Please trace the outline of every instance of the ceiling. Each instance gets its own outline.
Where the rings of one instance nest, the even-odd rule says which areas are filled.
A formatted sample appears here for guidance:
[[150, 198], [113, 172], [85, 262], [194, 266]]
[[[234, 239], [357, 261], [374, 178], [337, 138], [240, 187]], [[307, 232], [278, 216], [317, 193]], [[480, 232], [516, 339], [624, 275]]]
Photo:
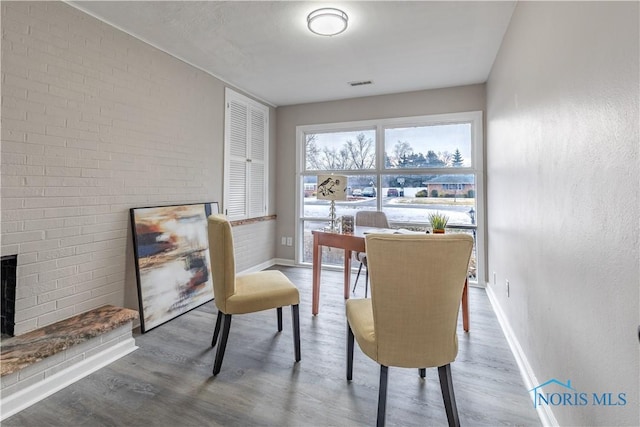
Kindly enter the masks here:
[[[486, 81], [515, 6], [515, 1], [471, 2], [447, 1], [442, 2], [420, 1], [327, 2], [319, 1], [229, 1], [69, 1], [72, 5], [158, 48], [227, 82], [272, 105], [279, 106], [481, 83]], [[349, 26], [344, 33], [331, 37], [324, 37], [313, 34], [306, 28], [306, 16], [315, 9], [328, 6], [341, 8], [349, 15]], [[348, 82], [371, 80], [374, 84], [352, 87]]]

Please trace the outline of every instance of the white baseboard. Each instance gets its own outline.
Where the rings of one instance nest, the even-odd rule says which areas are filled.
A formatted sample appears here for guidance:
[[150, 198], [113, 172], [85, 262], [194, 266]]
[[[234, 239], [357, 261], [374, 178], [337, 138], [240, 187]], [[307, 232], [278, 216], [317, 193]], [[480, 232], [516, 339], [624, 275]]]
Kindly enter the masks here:
[[[490, 302], [505, 336], [519, 369], [526, 388], [530, 390], [539, 385], [540, 383], [537, 379], [525, 354], [495, 296], [491, 287], [487, 285], [486, 290]], [[559, 425], [549, 405], [538, 405], [536, 409], [538, 415], [543, 426], [552, 426], [554, 427]]]
[[251, 267], [240, 272], [235, 273], [237, 274], [242, 274], [258, 272], [268, 268], [276, 264], [275, 259], [271, 259], [269, 260], [264, 262], [257, 265]]
[[0, 421], [5, 419], [19, 412], [62, 389], [134, 351], [138, 348], [133, 338], [128, 339], [108, 348], [101, 352], [87, 358], [78, 363], [72, 365], [41, 381], [0, 399]]
[[296, 266], [295, 260], [291, 259], [276, 258], [274, 259], [274, 263], [275, 265], [292, 266], [290, 267]]

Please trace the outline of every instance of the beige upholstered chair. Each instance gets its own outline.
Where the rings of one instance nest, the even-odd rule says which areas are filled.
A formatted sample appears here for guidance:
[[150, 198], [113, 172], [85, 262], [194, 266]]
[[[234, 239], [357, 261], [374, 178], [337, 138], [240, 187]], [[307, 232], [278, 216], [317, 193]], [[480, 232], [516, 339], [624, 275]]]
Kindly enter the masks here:
[[[378, 227], [383, 228], [390, 228], [388, 220], [384, 212], [376, 211], [357, 211], [355, 221], [356, 226]], [[358, 281], [363, 265], [367, 268], [367, 253], [359, 252], [354, 253], [354, 258], [360, 263], [356, 278], [352, 292], [355, 293]], [[368, 269], [366, 270], [365, 285], [365, 299], [368, 294]]]
[[230, 222], [222, 215], [212, 215], [208, 219], [209, 246], [214, 289], [215, 303], [218, 309], [218, 314], [211, 346], [215, 346], [221, 327], [222, 331], [218, 345], [213, 371], [214, 376], [220, 372], [229, 332], [232, 315], [250, 313], [276, 308], [277, 312], [278, 331], [282, 331], [282, 307], [291, 305], [292, 309], [292, 314], [295, 356], [295, 362], [301, 361], [299, 322], [299, 291], [281, 271], [264, 271], [236, 276], [233, 240]]
[[455, 360], [458, 349], [456, 330], [461, 297], [473, 244], [473, 237], [461, 234], [431, 235], [404, 235], [373, 234], [365, 236], [372, 291], [371, 299], [351, 299], [346, 302], [346, 311], [348, 323], [347, 356], [347, 379], [352, 380], [354, 337], [365, 354], [381, 365], [378, 407], [378, 426], [384, 425], [385, 419], [388, 366], [419, 368], [420, 377], [424, 378], [426, 367], [437, 367], [447, 416], [450, 426], [459, 424], [451, 376], [450, 363]]

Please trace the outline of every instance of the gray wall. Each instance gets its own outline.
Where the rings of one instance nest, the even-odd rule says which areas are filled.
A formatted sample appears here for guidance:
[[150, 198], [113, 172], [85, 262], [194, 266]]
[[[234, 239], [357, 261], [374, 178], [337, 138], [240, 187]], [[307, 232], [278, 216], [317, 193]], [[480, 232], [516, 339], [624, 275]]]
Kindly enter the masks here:
[[[277, 224], [276, 233], [278, 243], [281, 236], [295, 236], [295, 220], [296, 126], [305, 125], [412, 116], [471, 111], [483, 111], [485, 107], [485, 85], [472, 85], [468, 86], [386, 95], [290, 106], [277, 108], [277, 151], [278, 163], [277, 178], [278, 182], [277, 201]], [[294, 248], [277, 245], [276, 256], [281, 259], [295, 260]]]
[[[563, 382], [570, 380], [578, 392], [603, 392], [627, 393], [627, 403], [625, 407], [559, 406], [551, 408], [560, 425], [638, 425], [639, 349], [638, 337], [639, 311], [639, 154], [639, 95], [639, 3], [519, 2], [487, 83], [488, 270], [490, 286], [540, 384], [554, 377]], [[510, 298], [505, 293], [505, 280], [510, 280]], [[491, 284], [492, 272], [496, 273], [497, 285]]]

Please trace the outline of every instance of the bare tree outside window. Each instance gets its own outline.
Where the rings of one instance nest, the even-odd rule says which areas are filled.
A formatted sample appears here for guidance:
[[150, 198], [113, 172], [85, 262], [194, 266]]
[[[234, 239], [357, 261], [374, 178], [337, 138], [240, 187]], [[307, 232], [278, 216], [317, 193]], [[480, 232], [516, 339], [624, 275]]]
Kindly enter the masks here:
[[413, 150], [410, 145], [407, 141], [399, 141], [394, 145], [392, 152], [392, 161], [395, 166], [398, 166], [401, 159], [405, 158], [409, 156], [413, 155]]
[[[317, 134], [307, 134], [305, 139], [306, 159], [306, 170], [349, 170], [370, 169], [375, 167], [375, 160], [376, 160], [374, 139], [363, 132], [355, 134], [355, 138], [349, 137], [342, 142], [336, 143], [334, 140], [332, 144], [320, 142], [321, 137]], [[337, 134], [336, 139], [342, 135]]]
[[356, 141], [349, 140], [345, 143], [345, 147], [348, 153], [352, 166], [347, 169], [371, 169], [375, 164], [375, 148], [373, 138], [367, 138], [364, 133], [359, 133], [356, 137]]
[[316, 134], [307, 134], [305, 139], [305, 143], [306, 169], [316, 170], [321, 169], [319, 161], [320, 151], [317, 145], [317, 138]]

